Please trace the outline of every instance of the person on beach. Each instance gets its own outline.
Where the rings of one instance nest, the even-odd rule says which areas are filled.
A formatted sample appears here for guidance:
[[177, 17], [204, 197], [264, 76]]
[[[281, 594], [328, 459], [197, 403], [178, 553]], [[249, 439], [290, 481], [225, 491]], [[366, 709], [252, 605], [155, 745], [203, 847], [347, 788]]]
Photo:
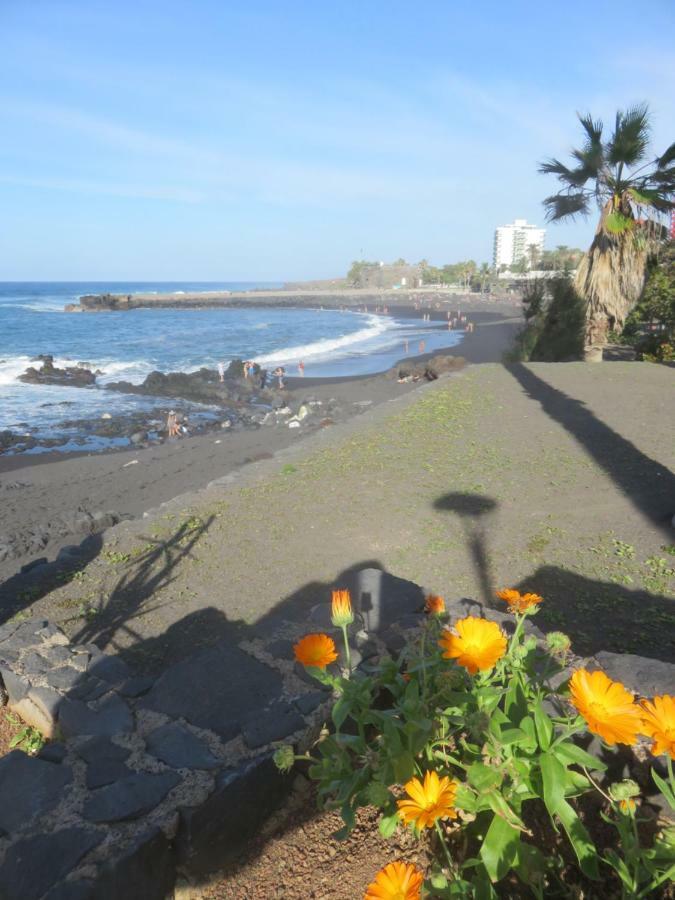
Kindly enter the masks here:
[[166, 428], [168, 437], [171, 438], [180, 436], [180, 429], [178, 423], [176, 412], [171, 409], [168, 415]]
[[305, 372], [305, 367], [304, 363], [301, 359], [298, 364], [298, 371], [300, 376], [304, 378]]
[[284, 383], [283, 378], [285, 374], [285, 369], [279, 365], [273, 372], [273, 376], [278, 379], [278, 386], [279, 390], [284, 389]]
[[224, 384], [224, 373], [225, 371], [223, 362], [218, 362], [217, 367], [219, 377], [219, 381]]
[[419, 345], [419, 353], [422, 354], [425, 352], [425, 342], [424, 340], [420, 340]]
[[249, 361], [245, 361], [243, 364], [243, 378], [248, 379], [250, 367], [251, 367], [251, 363]]

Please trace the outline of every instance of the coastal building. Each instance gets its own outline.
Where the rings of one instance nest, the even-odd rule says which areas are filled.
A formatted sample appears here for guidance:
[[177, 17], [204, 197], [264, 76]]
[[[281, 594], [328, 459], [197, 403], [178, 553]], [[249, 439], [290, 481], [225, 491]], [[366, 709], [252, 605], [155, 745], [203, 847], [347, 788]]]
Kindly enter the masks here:
[[497, 227], [495, 231], [493, 259], [494, 269], [499, 272], [502, 267], [509, 268], [523, 259], [527, 260], [531, 254], [530, 247], [536, 247], [539, 255], [543, 252], [546, 230], [527, 223], [527, 219], [515, 219], [513, 223]]

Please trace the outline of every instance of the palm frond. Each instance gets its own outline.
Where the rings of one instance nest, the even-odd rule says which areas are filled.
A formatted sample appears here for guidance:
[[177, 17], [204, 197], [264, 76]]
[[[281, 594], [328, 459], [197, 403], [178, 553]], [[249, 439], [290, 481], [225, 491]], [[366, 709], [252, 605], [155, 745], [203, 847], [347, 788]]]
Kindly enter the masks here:
[[595, 178], [599, 175], [602, 168], [603, 160], [602, 148], [596, 149], [587, 149], [581, 150], [572, 150], [572, 156], [579, 161], [580, 165], [574, 172], [579, 178], [583, 175], [584, 181], [590, 178]]
[[558, 160], [554, 158], [545, 161], [540, 164], [538, 171], [542, 174], [555, 174], [561, 182], [572, 187], [581, 187], [590, 176], [586, 173], [582, 167], [571, 169]]
[[661, 157], [658, 158], [656, 162], [658, 167], [662, 168], [675, 161], [675, 143], [670, 145], [670, 146]]
[[543, 202], [546, 212], [546, 218], [548, 222], [558, 221], [568, 218], [572, 218], [579, 214], [586, 216], [589, 211], [589, 199], [587, 194], [580, 191], [566, 193], [561, 193], [549, 196]]
[[642, 102], [624, 111], [617, 111], [614, 132], [606, 148], [606, 156], [609, 163], [613, 165], [620, 165], [633, 166], [644, 158], [650, 140], [650, 123], [648, 105]]
[[675, 206], [675, 201], [670, 200], [663, 192], [657, 189], [641, 186], [638, 188], [628, 188], [627, 193], [634, 202], [639, 205], [651, 207], [658, 211], [666, 212]]
[[592, 146], [601, 145], [602, 134], [604, 125], [601, 119], [593, 121], [592, 115], [588, 113], [584, 115], [577, 113], [577, 116], [587, 136], [588, 141]]

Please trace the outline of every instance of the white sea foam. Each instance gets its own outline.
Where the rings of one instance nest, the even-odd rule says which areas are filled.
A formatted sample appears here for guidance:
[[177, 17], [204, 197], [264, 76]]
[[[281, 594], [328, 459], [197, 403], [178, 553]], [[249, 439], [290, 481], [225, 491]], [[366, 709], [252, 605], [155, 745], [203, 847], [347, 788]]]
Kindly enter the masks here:
[[384, 317], [368, 316], [368, 327], [338, 338], [328, 338], [302, 345], [283, 348], [255, 358], [256, 363], [264, 365], [288, 363], [299, 360], [315, 360], [319, 358], [338, 357], [355, 349], [357, 345], [370, 341], [383, 335], [397, 325], [389, 319]]

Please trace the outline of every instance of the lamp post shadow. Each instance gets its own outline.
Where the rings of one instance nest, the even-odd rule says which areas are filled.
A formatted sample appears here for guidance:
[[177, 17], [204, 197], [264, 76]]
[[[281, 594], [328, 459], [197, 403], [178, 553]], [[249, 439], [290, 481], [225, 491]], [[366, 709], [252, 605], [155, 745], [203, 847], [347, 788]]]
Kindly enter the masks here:
[[466, 542], [470, 552], [485, 605], [490, 606], [494, 595], [494, 588], [488, 551], [487, 531], [491, 516], [498, 507], [497, 501], [490, 497], [478, 494], [458, 492], [451, 492], [438, 498], [433, 504], [434, 509], [451, 512], [459, 517]]

